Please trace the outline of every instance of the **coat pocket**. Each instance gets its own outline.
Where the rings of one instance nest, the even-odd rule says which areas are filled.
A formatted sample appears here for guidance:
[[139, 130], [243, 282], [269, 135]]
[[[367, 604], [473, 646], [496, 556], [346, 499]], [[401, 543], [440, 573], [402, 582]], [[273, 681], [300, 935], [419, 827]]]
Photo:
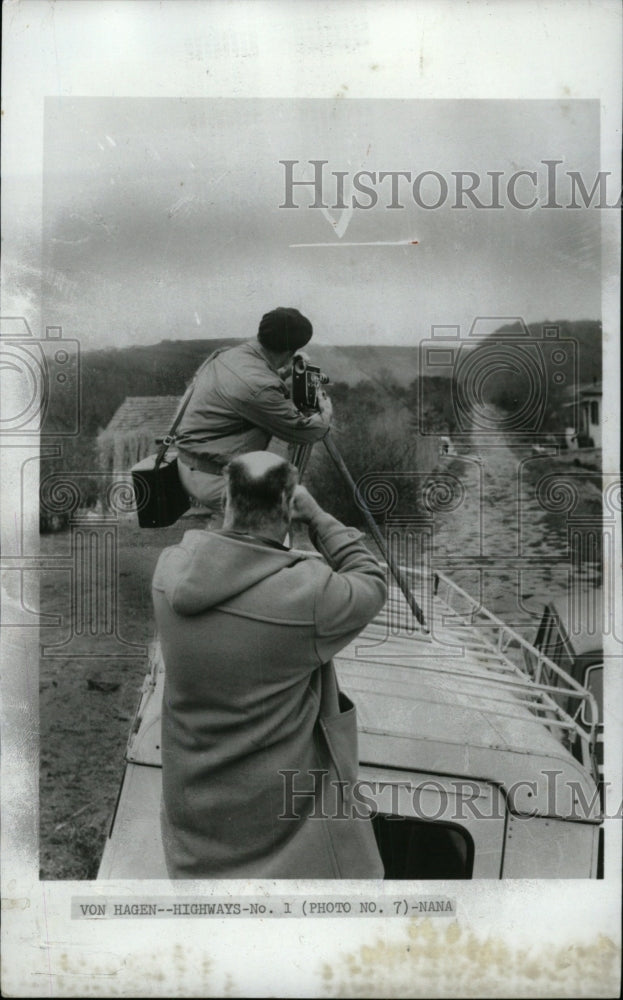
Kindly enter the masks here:
[[333, 793], [337, 796], [335, 813], [330, 813], [325, 826], [331, 845], [339, 878], [383, 878], [383, 865], [376, 842], [371, 822], [368, 818], [352, 811], [355, 802], [353, 791], [358, 781], [359, 765], [356, 706], [344, 693], [339, 692], [340, 714], [320, 717], [320, 722], [332, 764], [342, 785]]
[[353, 784], [357, 781], [359, 768], [356, 707], [347, 695], [340, 691], [339, 696], [340, 714], [321, 718], [320, 723], [327, 745], [330, 757], [340, 781], [345, 783], [350, 790]]

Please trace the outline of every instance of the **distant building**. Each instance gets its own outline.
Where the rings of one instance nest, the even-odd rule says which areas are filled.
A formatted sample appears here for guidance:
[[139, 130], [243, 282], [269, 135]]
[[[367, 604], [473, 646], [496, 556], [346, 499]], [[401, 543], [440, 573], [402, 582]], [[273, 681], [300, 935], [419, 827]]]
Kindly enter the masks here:
[[595, 379], [592, 383], [586, 383], [579, 386], [573, 391], [573, 400], [565, 404], [565, 408], [575, 415], [575, 433], [578, 447], [601, 448], [602, 444], [602, 382]]
[[154, 452], [170, 429], [181, 400], [176, 396], [145, 396], [143, 397], [127, 397], [118, 409], [105, 429], [99, 433], [97, 440], [99, 462], [102, 470], [111, 474], [127, 473], [134, 464]]
[[601, 448], [602, 440], [601, 432], [602, 414], [602, 382], [593, 382], [595, 383], [580, 386], [578, 392], [579, 397], [580, 423], [578, 430], [580, 441], [588, 439], [585, 446]]

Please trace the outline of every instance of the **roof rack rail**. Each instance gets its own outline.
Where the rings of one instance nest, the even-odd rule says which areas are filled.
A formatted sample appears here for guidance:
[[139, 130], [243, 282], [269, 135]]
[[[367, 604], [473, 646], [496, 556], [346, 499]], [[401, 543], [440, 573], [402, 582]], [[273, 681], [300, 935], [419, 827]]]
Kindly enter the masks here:
[[[374, 622], [381, 626], [391, 625], [393, 633], [405, 640], [425, 641], [448, 648], [453, 645], [470, 654], [471, 668], [462, 661], [451, 667], [446, 664], [427, 665], [419, 656], [408, 665], [420, 671], [452, 676], [464, 693], [474, 693], [474, 687], [486, 680], [496, 693], [478, 693], [483, 701], [494, 703], [496, 713], [516, 717], [527, 708], [537, 719], [571, 746], [579, 740], [582, 762], [597, 780], [596, 732], [599, 721], [597, 703], [593, 693], [572, 678], [569, 673], [481, 604], [447, 576], [439, 571], [427, 573], [401, 566], [412, 582], [417, 600], [423, 608], [430, 632], [424, 636], [400, 590], [390, 584], [387, 603]], [[590, 719], [585, 726], [579, 718]], [[518, 712], [508, 711], [522, 705]]]

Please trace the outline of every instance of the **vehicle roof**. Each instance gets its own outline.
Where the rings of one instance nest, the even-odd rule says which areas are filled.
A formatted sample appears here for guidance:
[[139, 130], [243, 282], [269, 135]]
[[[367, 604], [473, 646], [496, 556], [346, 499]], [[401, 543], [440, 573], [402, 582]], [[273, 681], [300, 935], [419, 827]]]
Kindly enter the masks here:
[[[357, 706], [360, 764], [443, 775], [466, 780], [483, 780], [500, 786], [509, 797], [518, 783], [532, 782], [525, 804], [531, 814], [577, 819], [576, 794], [578, 788], [590, 807], [585, 819], [596, 821], [600, 814], [592, 775], [556, 738], [565, 731], [557, 725], [561, 718], [552, 712], [549, 721], [535, 713], [539, 690], [523, 672], [484, 646], [468, 648], [469, 629], [444, 635], [433, 629], [434, 635], [424, 633], [415, 623], [393, 636], [386, 609], [334, 658], [341, 687], [352, 697]], [[129, 741], [127, 759], [131, 762], [160, 766], [160, 710], [164, 669], [158, 645], [153, 650], [152, 672], [145, 680], [136, 723]], [[556, 772], [554, 797], [548, 776]]]
[[[574, 811], [568, 781], [578, 782], [590, 801], [596, 786], [588, 770], [565, 748], [549, 726], [529, 708], [529, 680], [509, 671], [506, 678], [492, 674], [473, 652], [455, 646], [455, 653], [434, 639], [420, 634], [391, 636], [375, 622], [334, 659], [341, 685], [357, 705], [359, 732], [359, 756], [362, 763], [491, 781], [509, 791], [518, 781], [533, 781], [537, 784], [530, 804], [539, 815], [567, 816]], [[546, 771], [558, 770], [561, 793], [554, 804], [548, 795]]]

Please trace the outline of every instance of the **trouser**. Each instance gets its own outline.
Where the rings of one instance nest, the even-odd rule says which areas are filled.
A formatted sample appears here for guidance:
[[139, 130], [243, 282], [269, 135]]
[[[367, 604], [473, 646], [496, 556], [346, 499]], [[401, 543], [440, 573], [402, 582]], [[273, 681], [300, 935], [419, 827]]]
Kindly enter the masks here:
[[196, 502], [215, 513], [222, 513], [223, 505], [225, 484], [224, 477], [199, 470], [188, 466], [183, 461], [178, 460], [178, 469], [180, 481], [185, 489]]

